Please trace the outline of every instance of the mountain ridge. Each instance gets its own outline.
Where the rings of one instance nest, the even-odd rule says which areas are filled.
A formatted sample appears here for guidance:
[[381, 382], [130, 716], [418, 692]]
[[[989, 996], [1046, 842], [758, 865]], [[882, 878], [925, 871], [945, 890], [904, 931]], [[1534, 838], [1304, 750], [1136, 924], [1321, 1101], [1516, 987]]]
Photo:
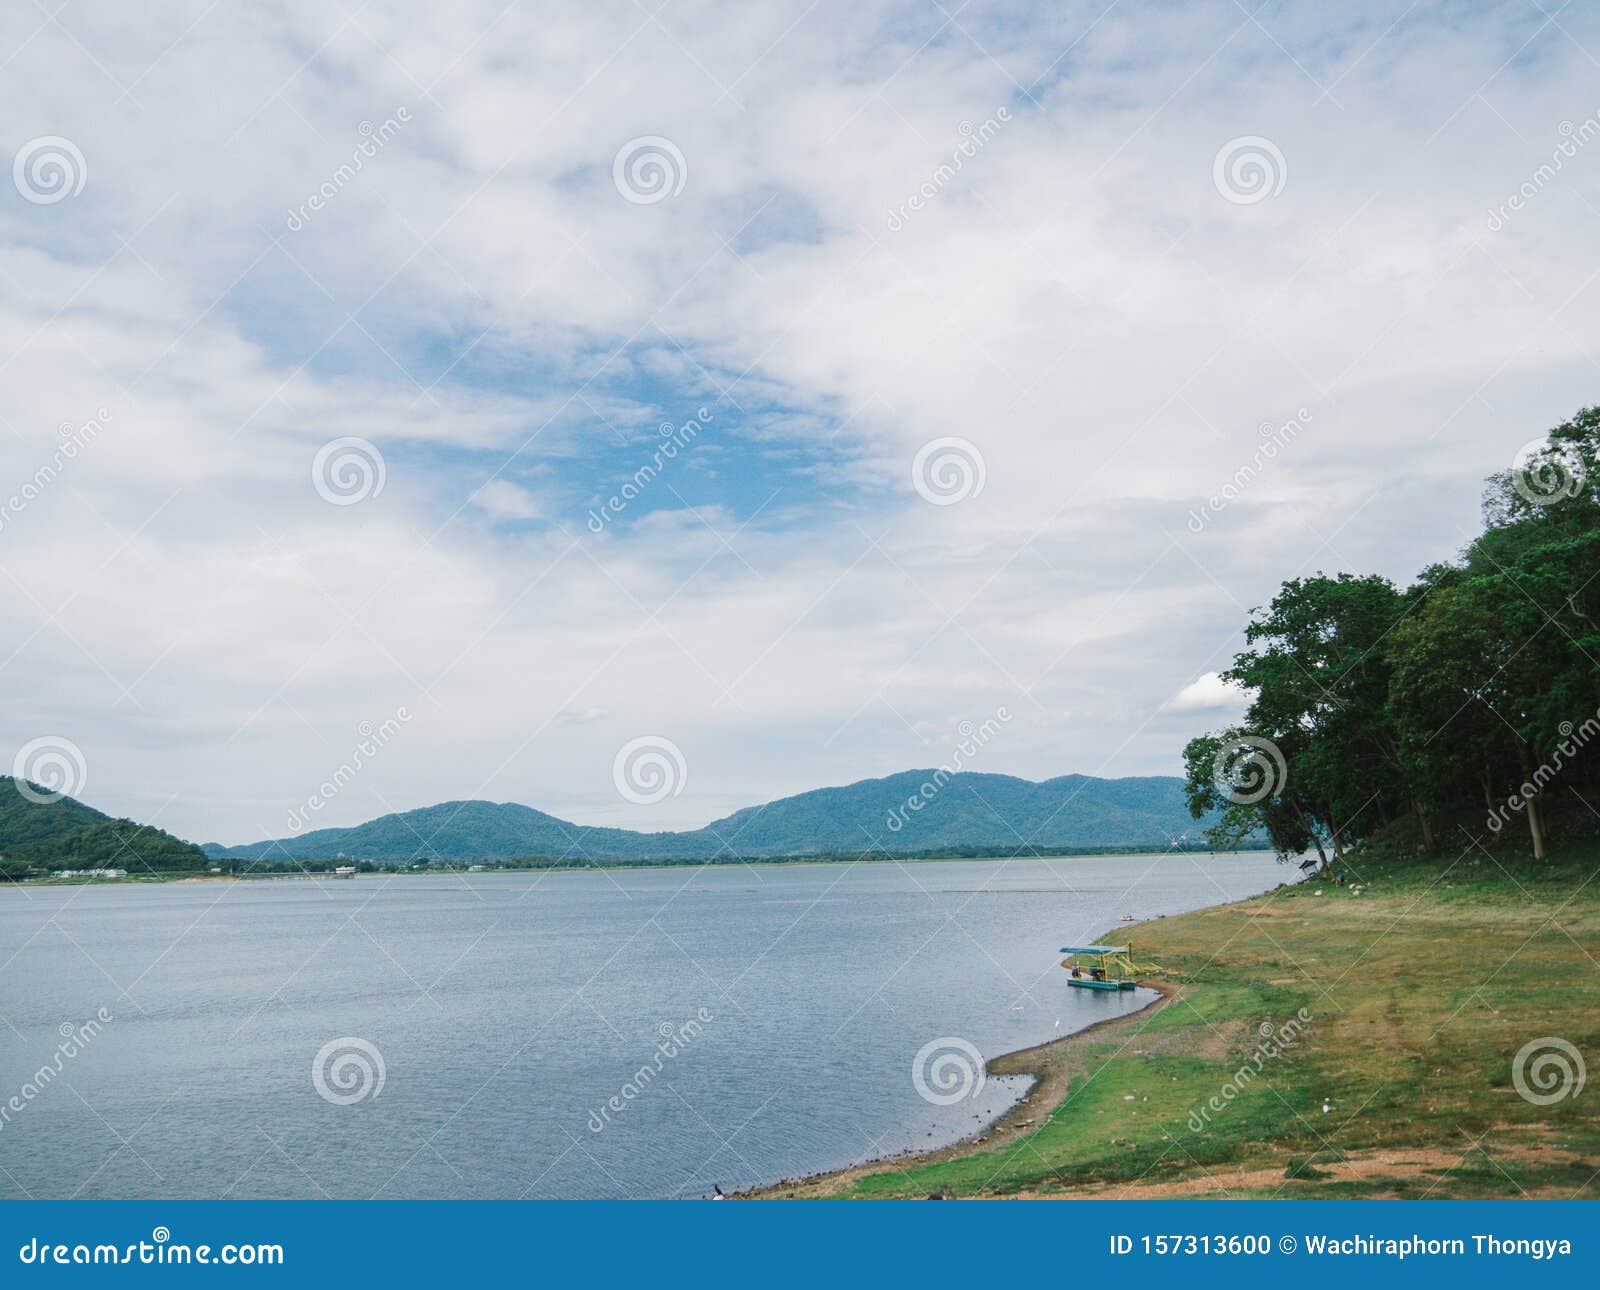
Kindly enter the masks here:
[[965, 847], [992, 847], [1006, 851], [1063, 848], [1153, 846], [1198, 842], [1206, 822], [1189, 817], [1179, 776], [1139, 776], [1108, 779], [1072, 773], [1037, 782], [1013, 776], [923, 768], [803, 792], [735, 811], [696, 830], [650, 832], [576, 824], [522, 803], [459, 799], [381, 816], [354, 826], [314, 830], [300, 835], [232, 846], [209, 843], [203, 849], [212, 859], [425, 861], [500, 860], [544, 856], [603, 861], [695, 859], [731, 855], [770, 857], [875, 851], [911, 853]]

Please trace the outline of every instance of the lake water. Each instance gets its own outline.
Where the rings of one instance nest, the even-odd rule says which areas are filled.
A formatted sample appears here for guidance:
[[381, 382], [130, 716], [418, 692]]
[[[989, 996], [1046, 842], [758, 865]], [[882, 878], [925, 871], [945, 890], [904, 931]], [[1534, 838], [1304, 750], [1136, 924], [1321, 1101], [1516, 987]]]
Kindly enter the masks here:
[[[912, 1074], [917, 1054], [935, 1040], [959, 1040], [992, 1057], [1138, 1007], [1148, 992], [1104, 994], [1068, 988], [1056, 949], [1103, 935], [1125, 914], [1147, 919], [1265, 891], [1294, 873], [1265, 856], [1165, 857], [778, 866], [10, 889], [0, 899], [0, 1197], [691, 1197], [956, 1140], [1007, 1107], [1023, 1085], [992, 1078], [950, 1105], [923, 1097]], [[947, 1043], [948, 1059], [926, 1058], [923, 1085], [938, 1100], [976, 1087], [968, 1057]], [[332, 1050], [312, 1077], [317, 1055], [339, 1039], [355, 1062]], [[69, 1044], [63, 1031], [105, 1016]]]

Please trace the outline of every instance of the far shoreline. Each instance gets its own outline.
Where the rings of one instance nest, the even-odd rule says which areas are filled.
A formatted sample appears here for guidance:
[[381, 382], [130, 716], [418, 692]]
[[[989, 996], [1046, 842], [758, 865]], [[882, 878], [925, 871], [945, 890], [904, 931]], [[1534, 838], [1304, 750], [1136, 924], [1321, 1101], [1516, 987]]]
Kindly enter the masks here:
[[1153, 848], [1108, 851], [1094, 850], [1031, 854], [954, 856], [921, 854], [840, 856], [740, 857], [671, 862], [606, 861], [587, 863], [515, 867], [386, 869], [358, 872], [350, 878], [336, 877], [333, 871], [202, 873], [178, 871], [137, 874], [130, 872], [124, 877], [84, 877], [60, 878], [52, 875], [0, 882], [0, 890], [15, 888], [151, 885], [223, 882], [308, 881], [344, 882], [380, 878], [415, 877], [439, 878], [591, 873], [688, 871], [739, 867], [762, 868], [823, 867], [881, 864], [993, 863], [1026, 860], [1063, 861], [1263, 855], [1276, 854], [1270, 847], [1221, 850]]

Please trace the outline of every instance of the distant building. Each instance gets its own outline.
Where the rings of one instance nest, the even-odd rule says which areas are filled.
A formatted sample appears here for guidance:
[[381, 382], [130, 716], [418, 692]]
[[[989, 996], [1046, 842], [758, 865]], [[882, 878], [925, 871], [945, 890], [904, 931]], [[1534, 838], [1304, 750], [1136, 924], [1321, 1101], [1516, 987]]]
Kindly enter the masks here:
[[338, 866], [333, 873], [333, 877], [341, 879], [353, 879], [357, 872], [356, 867], [352, 865]]

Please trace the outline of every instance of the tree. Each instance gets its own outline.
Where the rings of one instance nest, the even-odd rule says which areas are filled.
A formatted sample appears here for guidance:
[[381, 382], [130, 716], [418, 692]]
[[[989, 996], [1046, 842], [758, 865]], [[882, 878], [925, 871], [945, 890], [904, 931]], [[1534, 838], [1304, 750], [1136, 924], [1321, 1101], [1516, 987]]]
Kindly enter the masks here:
[[1219, 733], [1199, 736], [1187, 743], [1184, 752], [1186, 773], [1185, 796], [1191, 815], [1197, 819], [1214, 812], [1220, 813], [1218, 821], [1205, 831], [1208, 841], [1217, 850], [1235, 849], [1253, 833], [1264, 830], [1280, 858], [1297, 856], [1315, 847], [1326, 870], [1329, 861], [1323, 847], [1320, 822], [1313, 801], [1287, 783], [1286, 766], [1276, 746], [1237, 727]]
[[[1431, 816], [1482, 802], [1495, 829], [1511, 808], [1523, 813], [1536, 860], [1546, 854], [1554, 790], [1594, 781], [1600, 733], [1600, 417], [1600, 407], [1586, 408], [1519, 455], [1517, 465], [1488, 479], [1484, 497], [1484, 531], [1453, 561], [1429, 566], [1404, 593], [1379, 575], [1293, 578], [1248, 622], [1245, 648], [1223, 676], [1252, 694], [1245, 725], [1193, 739], [1185, 750], [1190, 809], [1223, 812], [1212, 836], [1221, 842], [1264, 827], [1282, 852], [1330, 843], [1335, 861], [1351, 846], [1405, 811], [1416, 815], [1426, 847], [1433, 847]], [[1244, 793], [1219, 767], [1261, 756], [1266, 747], [1284, 770], [1269, 794]]]
[[1398, 741], [1387, 709], [1390, 660], [1385, 640], [1410, 610], [1407, 600], [1385, 577], [1342, 574], [1288, 580], [1267, 608], [1256, 612], [1246, 630], [1247, 647], [1223, 676], [1254, 694], [1246, 719], [1249, 731], [1273, 741], [1284, 753], [1293, 790], [1311, 803], [1312, 816], [1325, 828], [1337, 860], [1345, 849], [1409, 806], [1427, 824], [1419, 803], [1406, 789]]

